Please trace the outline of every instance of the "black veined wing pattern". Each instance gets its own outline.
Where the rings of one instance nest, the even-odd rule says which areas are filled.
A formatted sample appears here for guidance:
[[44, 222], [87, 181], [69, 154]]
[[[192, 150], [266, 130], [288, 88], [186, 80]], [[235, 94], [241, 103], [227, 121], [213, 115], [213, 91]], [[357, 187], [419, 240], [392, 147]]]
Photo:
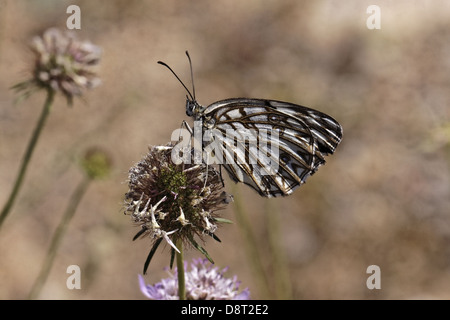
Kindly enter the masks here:
[[[235, 182], [241, 182], [247, 184], [263, 196], [268, 197], [286, 196], [290, 194], [317, 170], [319, 166], [325, 163], [325, 156], [333, 153], [342, 138], [342, 128], [338, 122], [331, 117], [321, 112], [305, 107], [291, 103], [273, 100], [241, 98], [234, 98], [216, 102], [205, 108], [201, 113], [206, 129], [211, 131], [212, 141], [219, 144], [224, 152], [226, 161], [223, 165]], [[269, 132], [277, 132], [276, 139], [269, 139], [263, 143], [259, 142], [265, 137], [256, 133], [254, 138], [256, 149], [251, 148], [248, 140], [236, 138], [230, 139], [229, 131], [241, 132], [245, 131], [258, 133], [262, 130]], [[270, 155], [274, 141], [278, 150], [275, 158], [270, 160], [276, 162], [276, 172], [267, 172], [267, 166], [259, 160], [261, 154]], [[228, 151], [233, 150], [233, 155]]]
[[[330, 116], [319, 111], [291, 103], [274, 100], [243, 98], [235, 98], [218, 101], [213, 103], [207, 107], [203, 107], [196, 101], [194, 84], [192, 93], [170, 67], [163, 62], [157, 61], [170, 70], [187, 91], [186, 114], [195, 120], [202, 122], [202, 133], [209, 136], [208, 143], [202, 142], [204, 151], [213, 157], [217, 157], [217, 150], [224, 161], [220, 163], [228, 172], [235, 182], [242, 182], [257, 191], [261, 196], [268, 197], [287, 196], [304, 183], [309, 176], [315, 173], [320, 166], [325, 163], [325, 156], [333, 153], [342, 139], [343, 130], [340, 124]], [[190, 65], [192, 85], [193, 81], [192, 63], [189, 55], [186, 50]]]

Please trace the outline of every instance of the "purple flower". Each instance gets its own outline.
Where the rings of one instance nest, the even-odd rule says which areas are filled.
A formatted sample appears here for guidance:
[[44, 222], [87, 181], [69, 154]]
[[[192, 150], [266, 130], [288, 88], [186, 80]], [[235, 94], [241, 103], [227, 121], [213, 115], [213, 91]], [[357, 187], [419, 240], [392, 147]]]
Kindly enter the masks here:
[[30, 45], [35, 57], [33, 75], [31, 79], [13, 87], [19, 91], [23, 91], [26, 97], [39, 88], [45, 88], [63, 93], [70, 104], [75, 96], [81, 96], [84, 90], [93, 88], [102, 83], [96, 74], [96, 68], [99, 63], [102, 51], [101, 48], [87, 41], [81, 41], [76, 38], [74, 33], [60, 31], [59, 29], [51, 28], [44, 32], [42, 36], [38, 36], [34, 37]]
[[[228, 268], [220, 269], [215, 267], [205, 259], [198, 259], [194, 259], [190, 266], [191, 271], [187, 271], [187, 263], [185, 263], [186, 296], [188, 300], [246, 300], [250, 299], [250, 294], [248, 288], [244, 289], [243, 291], [239, 292], [240, 281], [238, 281], [236, 276], [229, 278], [225, 277], [224, 274]], [[178, 283], [176, 274], [169, 273], [170, 277], [162, 280], [154, 285], [147, 285], [140, 274], [139, 277], [140, 288], [144, 295], [150, 299], [155, 300], [178, 300]]]

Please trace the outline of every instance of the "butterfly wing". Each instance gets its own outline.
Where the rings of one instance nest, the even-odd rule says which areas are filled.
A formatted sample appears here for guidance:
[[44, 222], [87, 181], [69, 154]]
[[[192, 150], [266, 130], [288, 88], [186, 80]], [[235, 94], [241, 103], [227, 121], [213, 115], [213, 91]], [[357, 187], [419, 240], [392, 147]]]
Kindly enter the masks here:
[[[214, 143], [222, 150], [225, 161], [223, 165], [234, 181], [245, 183], [254, 189], [261, 195], [267, 197], [285, 196], [290, 194], [317, 170], [319, 166], [325, 163], [325, 156], [333, 153], [342, 138], [342, 128], [338, 122], [331, 117], [318, 111], [302, 106], [280, 101], [260, 99], [235, 98], [216, 102], [207, 107], [203, 114]], [[268, 132], [267, 136], [257, 133]], [[234, 136], [230, 136], [230, 132], [234, 132]]]

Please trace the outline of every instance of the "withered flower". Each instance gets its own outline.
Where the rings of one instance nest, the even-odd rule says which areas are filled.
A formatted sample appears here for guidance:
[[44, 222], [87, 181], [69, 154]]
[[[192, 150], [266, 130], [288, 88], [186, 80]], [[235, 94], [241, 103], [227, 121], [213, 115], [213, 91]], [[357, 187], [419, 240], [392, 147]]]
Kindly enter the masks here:
[[154, 253], [163, 239], [171, 246], [171, 267], [175, 253], [179, 251], [175, 244], [180, 238], [183, 243], [194, 247], [212, 261], [205, 249], [194, 239], [194, 235], [204, 242], [204, 235], [210, 236], [216, 240], [221, 241], [215, 234], [218, 224], [229, 221], [220, 217], [216, 211], [224, 208], [232, 197], [223, 191], [223, 182], [219, 172], [212, 167], [203, 163], [199, 164], [174, 164], [171, 157], [173, 145], [150, 147], [146, 156], [129, 170], [129, 190], [125, 197], [125, 213], [130, 215], [133, 222], [142, 228], [133, 239], [146, 236], [153, 240], [153, 244], [144, 267], [144, 274]]
[[69, 104], [71, 104], [74, 96], [81, 96], [84, 90], [93, 88], [99, 85], [101, 81], [96, 74], [96, 67], [100, 60], [102, 50], [101, 48], [87, 41], [78, 41], [73, 33], [69, 32], [62, 32], [58, 29], [54, 28], [50, 28], [44, 32], [43, 36], [37, 36], [33, 38], [30, 46], [35, 56], [33, 75], [30, 80], [20, 83], [13, 88], [24, 92], [24, 96], [28, 96], [37, 89], [44, 88], [56, 92], [60, 92], [66, 97]]

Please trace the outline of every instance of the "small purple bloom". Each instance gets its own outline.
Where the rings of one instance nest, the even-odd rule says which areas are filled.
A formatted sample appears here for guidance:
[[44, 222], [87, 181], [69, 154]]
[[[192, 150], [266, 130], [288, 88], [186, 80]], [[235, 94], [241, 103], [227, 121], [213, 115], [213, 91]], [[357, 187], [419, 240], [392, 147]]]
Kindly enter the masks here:
[[[228, 268], [220, 270], [208, 262], [208, 259], [194, 259], [190, 266], [190, 270], [187, 272], [187, 263], [185, 263], [186, 296], [188, 300], [250, 300], [250, 295], [248, 287], [239, 293], [240, 280], [239, 282], [236, 276], [227, 279], [224, 275]], [[144, 295], [150, 299], [155, 300], [178, 300], [178, 283], [176, 274], [170, 274], [170, 277], [162, 280], [154, 285], [147, 285], [140, 274], [139, 279], [140, 288]]]

